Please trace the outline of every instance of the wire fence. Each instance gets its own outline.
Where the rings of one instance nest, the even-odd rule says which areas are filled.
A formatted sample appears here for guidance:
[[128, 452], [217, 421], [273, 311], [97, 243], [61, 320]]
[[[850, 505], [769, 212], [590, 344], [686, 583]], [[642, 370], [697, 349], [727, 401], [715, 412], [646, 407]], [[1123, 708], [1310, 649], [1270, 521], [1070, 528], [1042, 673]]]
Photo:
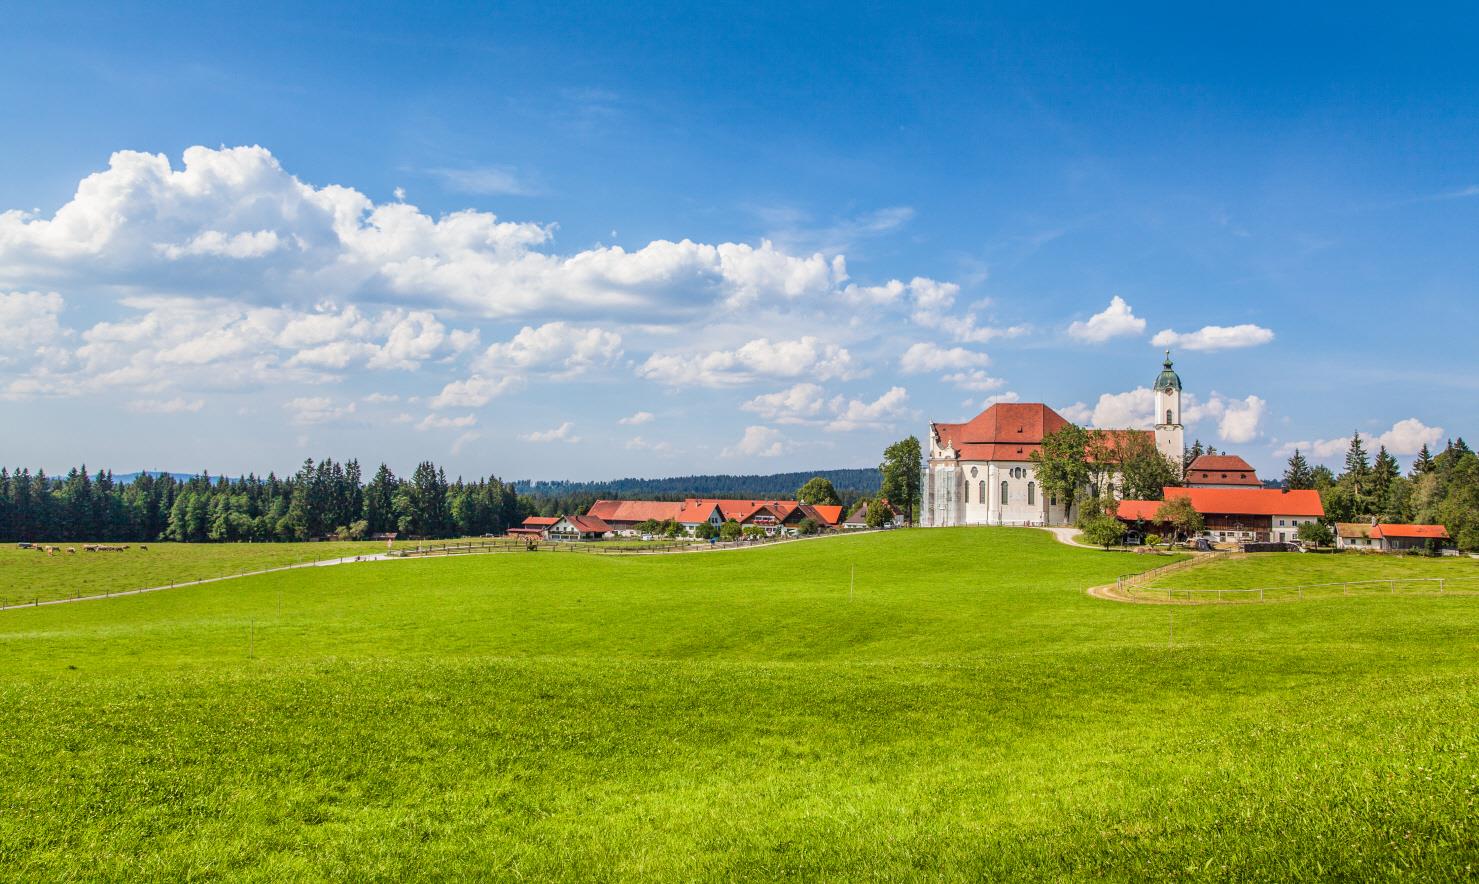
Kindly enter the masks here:
[[1217, 552], [1197, 556], [1141, 572], [1123, 575], [1116, 578], [1116, 589], [1119, 594], [1126, 595], [1134, 588], [1153, 582], [1163, 576], [1215, 561], [1231, 557], [1231, 552]]
[[1278, 601], [1293, 601], [1313, 598], [1394, 595], [1465, 595], [1479, 593], [1479, 576], [1467, 577], [1419, 577], [1380, 579], [1233, 589], [1215, 588], [1147, 587], [1141, 585], [1120, 584], [1119, 589], [1126, 597], [1197, 603], [1252, 603]]
[[596, 541], [502, 538], [423, 545], [392, 551], [390, 557], [403, 558], [529, 552], [559, 553], [618, 556], [666, 554], [715, 549], [753, 548], [797, 539], [789, 536], [777, 535], [762, 537], [742, 538], [731, 541], [680, 540], [644, 541]]

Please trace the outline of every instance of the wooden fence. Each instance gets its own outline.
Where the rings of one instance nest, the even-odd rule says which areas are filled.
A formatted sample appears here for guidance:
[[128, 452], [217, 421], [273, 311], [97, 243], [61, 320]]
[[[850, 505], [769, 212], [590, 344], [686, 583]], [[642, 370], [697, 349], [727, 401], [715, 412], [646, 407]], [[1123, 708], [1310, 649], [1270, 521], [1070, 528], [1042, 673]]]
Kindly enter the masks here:
[[1123, 585], [1122, 590], [1128, 597], [1139, 593], [1142, 597], [1161, 598], [1167, 601], [1183, 600], [1192, 603], [1239, 603], [1298, 600], [1339, 596], [1401, 595], [1465, 595], [1479, 592], [1479, 576], [1466, 577], [1399, 578], [1230, 589], [1159, 587], [1144, 587], [1140, 585]]

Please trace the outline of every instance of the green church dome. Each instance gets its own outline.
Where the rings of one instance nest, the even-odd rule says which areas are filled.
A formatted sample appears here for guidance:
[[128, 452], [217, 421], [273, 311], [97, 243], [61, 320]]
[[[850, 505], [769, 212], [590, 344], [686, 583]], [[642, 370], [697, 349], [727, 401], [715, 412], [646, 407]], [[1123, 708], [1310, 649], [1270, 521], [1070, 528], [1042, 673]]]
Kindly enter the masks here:
[[1158, 376], [1154, 385], [1153, 389], [1157, 391], [1164, 390], [1181, 390], [1181, 382], [1179, 377], [1173, 369], [1169, 350], [1167, 350], [1162, 372]]

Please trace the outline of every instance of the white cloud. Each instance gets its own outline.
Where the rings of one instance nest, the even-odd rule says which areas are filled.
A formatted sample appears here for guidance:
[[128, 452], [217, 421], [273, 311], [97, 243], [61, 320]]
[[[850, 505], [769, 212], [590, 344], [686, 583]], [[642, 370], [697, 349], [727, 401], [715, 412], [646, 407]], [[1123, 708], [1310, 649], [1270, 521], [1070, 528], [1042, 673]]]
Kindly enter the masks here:
[[1198, 351], [1208, 351], [1256, 346], [1270, 342], [1274, 337], [1273, 331], [1253, 324], [1242, 324], [1235, 326], [1206, 326], [1195, 332], [1180, 333], [1168, 329], [1157, 333], [1151, 341], [1156, 347], [1177, 348]]
[[1424, 444], [1434, 448], [1444, 437], [1443, 427], [1429, 427], [1416, 418], [1408, 418], [1395, 423], [1391, 429], [1377, 436], [1375, 441], [1379, 446], [1384, 445], [1390, 453], [1397, 455], [1417, 455]]
[[198, 412], [204, 407], [205, 403], [203, 399], [192, 399], [188, 400], [182, 397], [176, 397], [168, 400], [136, 400], [127, 404], [128, 410], [138, 413], [149, 414], [162, 414], [193, 413]]
[[1259, 435], [1261, 422], [1266, 412], [1266, 402], [1256, 395], [1250, 395], [1242, 400], [1227, 400], [1218, 425], [1219, 436], [1224, 441], [1234, 443], [1245, 443], [1253, 440]]
[[1071, 405], [1055, 409], [1061, 416], [1073, 423], [1083, 425], [1092, 423], [1093, 409], [1084, 402], [1076, 402]]
[[[1203, 403], [1193, 393], [1183, 393], [1181, 417], [1184, 425], [1193, 425], [1210, 420], [1218, 421], [1218, 433], [1222, 440], [1235, 443], [1245, 443], [1257, 437], [1266, 413], [1266, 402], [1259, 397], [1251, 395], [1243, 399], [1232, 399], [1215, 392]], [[1149, 429], [1154, 427], [1156, 420], [1154, 391], [1145, 386], [1130, 391], [1102, 394], [1091, 411], [1082, 402], [1061, 411], [1066, 418], [1083, 423], [1086, 410], [1089, 425], [1100, 428], [1126, 428]]]
[[931, 342], [920, 342], [912, 345], [900, 358], [900, 370], [910, 374], [937, 371], [969, 369], [984, 366], [990, 362], [987, 354], [958, 347], [944, 348]]
[[534, 327], [525, 326], [511, 340], [490, 345], [479, 364], [486, 370], [520, 371], [543, 370], [552, 371], [555, 377], [564, 378], [577, 376], [593, 369], [609, 366], [622, 356], [622, 339], [619, 334], [596, 328], [584, 328], [557, 321]]
[[24, 352], [60, 343], [72, 333], [60, 326], [59, 317], [64, 308], [64, 299], [57, 292], [0, 292], [0, 362], [4, 362], [4, 354]]
[[626, 425], [641, 425], [651, 422], [655, 417], [653, 413], [645, 411], [638, 411], [632, 415], [619, 419], [617, 424]]
[[750, 426], [745, 429], [743, 436], [735, 446], [724, 449], [720, 455], [724, 457], [750, 456], [755, 457], [772, 457], [782, 455], [784, 439], [778, 430], [763, 426]]
[[362, 401], [372, 404], [383, 404], [397, 402], [401, 398], [396, 394], [390, 394], [378, 392], [374, 392], [365, 396]]
[[[1417, 454], [1424, 444], [1434, 448], [1444, 437], [1444, 428], [1427, 426], [1415, 417], [1397, 421], [1388, 431], [1365, 438], [1365, 447], [1369, 453], [1384, 445], [1392, 455], [1408, 456]], [[1311, 455], [1317, 459], [1326, 459], [1342, 455], [1348, 450], [1351, 440], [1350, 435], [1329, 439], [1305, 440], [1283, 444], [1279, 449], [1279, 454], [1290, 455], [1296, 448]]]
[[764, 419], [781, 423], [804, 423], [815, 419], [821, 414], [825, 401], [825, 391], [817, 384], [805, 382], [778, 392], [760, 395], [740, 406], [745, 410], [759, 414]]
[[886, 426], [906, 413], [907, 393], [903, 387], [894, 386], [872, 402], [838, 395], [828, 399], [820, 386], [812, 383], [801, 383], [784, 390], [758, 396], [741, 406], [745, 410], [758, 414], [764, 419], [778, 423], [820, 425], [830, 431], [839, 432]]
[[354, 414], [357, 406], [352, 402], [342, 405], [336, 405], [330, 397], [297, 397], [285, 403], [284, 408], [289, 412], [293, 422], [302, 425], [327, 423], [339, 420]]
[[477, 425], [477, 417], [470, 413], [459, 417], [434, 414], [427, 415], [417, 425], [416, 430], [421, 431], [436, 429], [466, 429]]
[[519, 436], [522, 440], [539, 443], [559, 441], [569, 443], [578, 443], [582, 438], [573, 434], [574, 426], [573, 422], [564, 422], [559, 426], [550, 430], [533, 432]]
[[1085, 322], [1075, 321], [1069, 325], [1068, 334], [1072, 337], [1082, 341], [1098, 343], [1118, 336], [1139, 334], [1144, 331], [1146, 324], [1145, 320], [1135, 317], [1130, 306], [1119, 296], [1113, 296], [1107, 308]]
[[475, 375], [466, 379], [449, 382], [443, 388], [429, 403], [431, 408], [439, 410], [449, 408], [482, 407], [494, 398], [519, 387], [523, 381], [515, 376], [507, 376], [499, 378], [486, 378], [480, 375]]
[[[757, 244], [658, 240], [631, 251], [618, 246], [596, 247], [566, 255], [547, 253], [554, 225], [505, 221], [492, 214], [468, 209], [434, 217], [403, 201], [377, 203], [352, 187], [308, 185], [287, 172], [267, 149], [258, 146], [215, 149], [197, 146], [186, 149], [179, 169], [164, 155], [122, 151], [112, 154], [107, 168], [81, 180], [72, 199], [48, 217], [24, 211], [0, 211], [0, 262], [11, 274], [107, 286], [145, 286], [158, 293], [309, 304], [323, 300], [389, 300], [423, 308], [451, 307], [483, 317], [652, 315], [654, 310], [697, 316], [725, 307], [841, 295], [848, 278], [841, 254], [791, 254], [764, 240]], [[480, 191], [524, 186], [504, 170], [446, 170], [443, 178]]]
[[754, 339], [734, 350], [681, 355], [677, 354], [653, 353], [636, 371], [643, 378], [677, 387], [695, 386], [714, 387], [748, 383], [761, 378], [791, 378], [805, 376], [821, 380], [853, 378], [861, 373], [855, 366], [848, 350], [835, 344], [825, 343], [811, 335], [795, 340], [772, 341], [766, 338]]
[[171, 260], [201, 256], [241, 259], [259, 258], [277, 250], [284, 245], [274, 230], [261, 230], [230, 235], [217, 230], [205, 230], [191, 238], [188, 242], [181, 244], [157, 244], [156, 249], [165, 257]]
[[977, 369], [968, 371], [958, 372], [945, 375], [942, 380], [953, 385], [959, 389], [983, 392], [998, 389], [1007, 383], [1004, 379], [989, 376], [982, 370]]
[[908, 398], [906, 390], [902, 387], [894, 386], [871, 403], [856, 399], [848, 399], [841, 396], [835, 397], [828, 406], [836, 417], [825, 426], [830, 431], [849, 431], [862, 428], [877, 428], [889, 425], [891, 421], [904, 414]]

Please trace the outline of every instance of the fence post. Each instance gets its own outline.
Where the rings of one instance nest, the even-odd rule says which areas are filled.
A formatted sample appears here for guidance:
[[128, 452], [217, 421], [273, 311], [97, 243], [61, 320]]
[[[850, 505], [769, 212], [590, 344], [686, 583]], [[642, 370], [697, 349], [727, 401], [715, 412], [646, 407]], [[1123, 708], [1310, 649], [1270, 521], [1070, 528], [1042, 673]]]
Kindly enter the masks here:
[[1260, 595], [1260, 601], [1264, 601], [1265, 599], [1264, 593], [1264, 589], [1260, 587], [1259, 591]]

